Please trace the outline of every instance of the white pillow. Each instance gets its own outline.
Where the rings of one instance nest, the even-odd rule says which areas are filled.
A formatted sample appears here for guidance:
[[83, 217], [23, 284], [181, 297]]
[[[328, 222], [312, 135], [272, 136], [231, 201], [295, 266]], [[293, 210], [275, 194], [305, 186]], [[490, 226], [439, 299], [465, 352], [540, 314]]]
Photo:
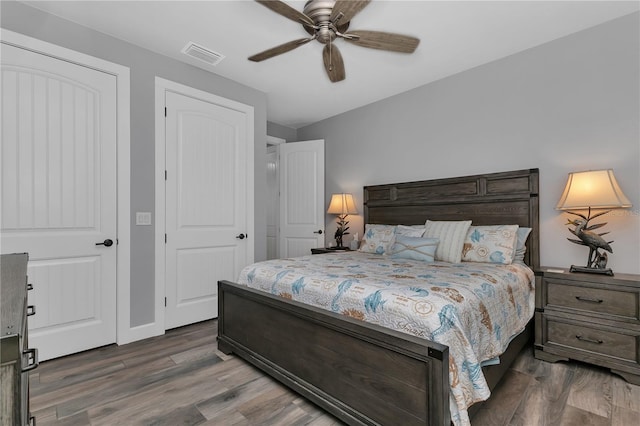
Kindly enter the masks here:
[[361, 245], [359, 251], [369, 253], [384, 254], [388, 252], [395, 239], [395, 232], [396, 226], [390, 225], [382, 225], [366, 224], [363, 240]]
[[462, 261], [504, 264], [511, 264], [516, 247], [518, 225], [493, 225], [491, 226], [471, 226], [468, 230], [463, 249]]
[[423, 225], [408, 226], [404, 225], [396, 225], [396, 236], [400, 235], [404, 236], [413, 237], [422, 237], [424, 233], [425, 229]]
[[433, 221], [427, 220], [425, 226], [425, 231], [422, 237], [429, 238], [438, 238], [439, 242], [435, 256], [436, 260], [453, 263], [457, 263], [461, 262], [463, 245], [469, 228], [472, 222], [471, 220], [463, 221]]

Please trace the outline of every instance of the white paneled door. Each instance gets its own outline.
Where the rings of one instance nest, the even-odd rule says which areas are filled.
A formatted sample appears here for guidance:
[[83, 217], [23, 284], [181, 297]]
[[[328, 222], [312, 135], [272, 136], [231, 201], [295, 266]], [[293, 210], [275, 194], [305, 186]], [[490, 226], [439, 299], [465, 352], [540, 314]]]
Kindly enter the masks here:
[[2, 44], [2, 53], [1, 247], [2, 253], [28, 252], [30, 257], [28, 275], [35, 288], [29, 294], [29, 304], [34, 305], [36, 313], [29, 320], [31, 346], [38, 347], [41, 360], [52, 358], [116, 342], [116, 216], [117, 212], [116, 175], [116, 76], [20, 48]]
[[283, 144], [279, 145], [280, 153], [279, 171], [280, 175], [280, 242], [279, 246], [280, 258], [309, 255], [311, 248], [323, 247], [325, 238], [324, 231], [325, 203], [324, 184], [324, 140], [315, 140]]
[[222, 279], [235, 280], [249, 258], [247, 241], [254, 235], [247, 235], [248, 186], [247, 161], [247, 141], [246, 114], [232, 109], [167, 90], [165, 97], [166, 107], [166, 215], [165, 219], [166, 239], [166, 300], [165, 325], [167, 329], [217, 317], [217, 281]]

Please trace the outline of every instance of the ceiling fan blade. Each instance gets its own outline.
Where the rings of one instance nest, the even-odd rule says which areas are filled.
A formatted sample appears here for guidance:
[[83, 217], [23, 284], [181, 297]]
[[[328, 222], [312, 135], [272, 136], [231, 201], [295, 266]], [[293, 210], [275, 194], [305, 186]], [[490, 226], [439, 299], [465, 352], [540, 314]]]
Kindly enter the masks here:
[[254, 0], [257, 2], [277, 13], [294, 21], [300, 23], [304, 25], [315, 26], [314, 22], [307, 16], [303, 13], [293, 8], [287, 4], [279, 0]]
[[370, 48], [391, 51], [406, 53], [413, 53], [417, 47], [420, 41], [418, 38], [392, 33], [373, 31], [351, 31], [344, 35], [345, 40], [360, 46]]
[[330, 80], [333, 82], [343, 81], [346, 77], [346, 74], [343, 59], [338, 48], [330, 43], [327, 43], [323, 50], [323, 60], [325, 68]]
[[349, 22], [353, 17], [369, 4], [371, 0], [337, 0], [333, 7], [331, 17], [330, 15], [330, 20], [335, 23], [335, 19], [340, 15], [341, 11], [343, 15], [338, 22], [339, 23]]
[[264, 51], [254, 55], [248, 58], [250, 61], [259, 62], [287, 52], [292, 50], [309, 42], [310, 41], [314, 40], [314, 36], [310, 38], [300, 39], [288, 42], [270, 49]]

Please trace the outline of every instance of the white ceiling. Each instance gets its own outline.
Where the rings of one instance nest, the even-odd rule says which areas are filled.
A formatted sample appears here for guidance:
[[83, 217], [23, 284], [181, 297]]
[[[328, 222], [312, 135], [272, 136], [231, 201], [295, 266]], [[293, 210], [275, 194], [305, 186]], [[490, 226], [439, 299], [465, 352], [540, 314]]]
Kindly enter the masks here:
[[[331, 83], [326, 76], [322, 62], [322, 45], [312, 42], [292, 51], [259, 63], [248, 61], [247, 57], [280, 44], [308, 36], [300, 25], [250, 0], [210, 1], [23, 1], [32, 6], [145, 48], [205, 69], [266, 93], [268, 100], [267, 120], [286, 126], [297, 128], [376, 101], [639, 10], [639, 1], [391, 1], [375, 0], [352, 19], [350, 28], [396, 32], [417, 37], [422, 40], [415, 53], [410, 55], [363, 48], [340, 40], [336, 42], [344, 59], [347, 78], [340, 83]], [[218, 66], [209, 66], [184, 55], [180, 51], [190, 40], [227, 56]], [[306, 1], [285, 1], [301, 12]]]

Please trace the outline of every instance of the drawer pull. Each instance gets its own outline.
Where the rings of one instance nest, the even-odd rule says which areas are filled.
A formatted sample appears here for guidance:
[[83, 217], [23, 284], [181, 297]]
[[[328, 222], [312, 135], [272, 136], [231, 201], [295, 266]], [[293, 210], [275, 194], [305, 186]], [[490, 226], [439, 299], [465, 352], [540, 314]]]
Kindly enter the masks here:
[[37, 348], [30, 348], [24, 351], [23, 350], [23, 355], [27, 355], [27, 366], [22, 368], [22, 372], [27, 372], [32, 370], [38, 367], [39, 363], [38, 358], [38, 352]]
[[598, 344], [602, 344], [605, 343], [601, 340], [595, 340], [587, 338], [586, 338], [580, 335], [577, 335], [575, 336], [578, 340], [590, 343]]
[[578, 296], [575, 297], [575, 298], [580, 301], [593, 303], [597, 303], [598, 304], [603, 303], [603, 300], [601, 299], [595, 299]]

